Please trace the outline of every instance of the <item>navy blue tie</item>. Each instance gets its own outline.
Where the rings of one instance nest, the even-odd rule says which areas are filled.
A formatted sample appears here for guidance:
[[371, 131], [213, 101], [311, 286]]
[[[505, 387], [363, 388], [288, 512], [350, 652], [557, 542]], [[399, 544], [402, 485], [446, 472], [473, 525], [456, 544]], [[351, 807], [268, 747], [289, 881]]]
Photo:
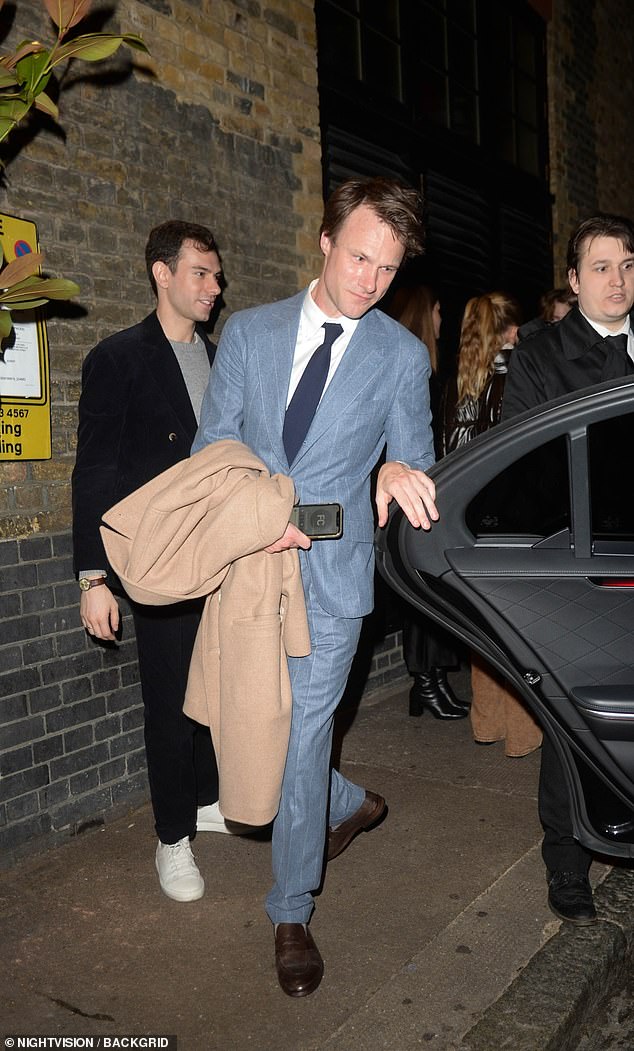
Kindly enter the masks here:
[[323, 342], [314, 352], [308, 362], [286, 411], [283, 430], [283, 442], [289, 466], [292, 464], [305, 438], [320, 400], [329, 371], [332, 345], [344, 329], [337, 323], [324, 323], [325, 337]]

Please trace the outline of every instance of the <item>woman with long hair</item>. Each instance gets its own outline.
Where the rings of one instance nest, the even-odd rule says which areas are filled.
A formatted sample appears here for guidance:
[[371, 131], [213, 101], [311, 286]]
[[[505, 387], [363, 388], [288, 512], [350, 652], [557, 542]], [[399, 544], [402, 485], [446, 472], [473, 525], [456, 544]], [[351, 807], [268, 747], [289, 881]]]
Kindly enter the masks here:
[[[409, 714], [420, 717], [427, 710], [438, 719], [457, 719], [467, 717], [469, 702], [462, 702], [454, 693], [447, 679], [447, 669], [459, 667], [459, 661], [451, 637], [440, 628], [413, 610], [408, 610], [403, 616], [403, 652], [406, 665], [413, 681], [409, 697]], [[418, 284], [414, 286], [401, 286], [391, 299], [388, 312], [422, 341], [428, 350], [432, 371], [430, 382], [430, 398], [434, 425], [436, 424], [441, 392], [438, 378], [439, 364], [438, 340], [441, 322], [440, 301], [431, 286]], [[434, 426], [437, 454], [439, 429]]]
[[[492, 292], [469, 300], [466, 306], [461, 328], [457, 374], [447, 386], [443, 400], [443, 454], [449, 453], [499, 423], [509, 355], [517, 340], [517, 331], [521, 321], [519, 304], [511, 297], [502, 292]], [[525, 755], [539, 747], [542, 739], [542, 731], [521, 701], [501, 676], [477, 655], [472, 653], [471, 666], [472, 698], [470, 716], [474, 740], [482, 745], [504, 740], [506, 755], [517, 757]]]

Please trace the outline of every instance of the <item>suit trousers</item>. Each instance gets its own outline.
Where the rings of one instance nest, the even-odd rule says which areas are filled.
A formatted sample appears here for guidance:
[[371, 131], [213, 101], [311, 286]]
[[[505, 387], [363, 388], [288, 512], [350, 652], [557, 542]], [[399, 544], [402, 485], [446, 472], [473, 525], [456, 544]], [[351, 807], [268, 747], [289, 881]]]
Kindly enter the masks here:
[[591, 862], [591, 854], [574, 838], [571, 819], [568, 789], [561, 763], [547, 733], [543, 737], [538, 799], [540, 819], [544, 829], [544, 837], [542, 847], [542, 856], [548, 871], [568, 871], [586, 875]]
[[362, 618], [338, 618], [327, 613], [316, 601], [305, 559], [301, 562], [312, 649], [310, 656], [288, 659], [293, 700], [290, 739], [283, 779], [280, 806], [273, 825], [272, 856], [275, 883], [266, 900], [266, 911], [273, 923], [288, 922], [307, 923], [314, 908], [313, 892], [320, 886], [323, 869], [327, 826], [339, 824], [357, 811], [365, 799], [365, 790], [330, 768], [334, 714], [344, 690], [360, 634]]
[[145, 745], [151, 798], [158, 837], [163, 843], [172, 844], [196, 831], [196, 808], [218, 800], [218, 772], [209, 728], [193, 721], [184, 714], [183, 707], [191, 656], [204, 600], [193, 600], [168, 606], [149, 606], [131, 603], [136, 633], [141, 686], [144, 708]]

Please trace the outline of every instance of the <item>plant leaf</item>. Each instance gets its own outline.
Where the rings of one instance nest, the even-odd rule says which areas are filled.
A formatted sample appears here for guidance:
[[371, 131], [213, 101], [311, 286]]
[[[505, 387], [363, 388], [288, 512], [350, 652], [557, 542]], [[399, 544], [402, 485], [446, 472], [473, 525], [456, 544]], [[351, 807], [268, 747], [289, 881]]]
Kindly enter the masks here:
[[74, 10], [75, 0], [44, 0], [44, 4], [51, 19], [59, 29], [65, 29], [70, 23]]
[[46, 87], [51, 75], [50, 70], [46, 76], [43, 76], [49, 60], [49, 55], [47, 51], [30, 54], [22, 58], [16, 65], [16, 72], [21, 82], [29, 93], [33, 94], [37, 89], [42, 90]]
[[39, 298], [64, 300], [78, 294], [80, 290], [78, 285], [74, 282], [66, 279], [40, 279], [29, 288], [24, 286], [16, 290], [12, 289], [0, 293], [0, 302], [6, 303], [21, 302], [29, 302], [35, 299]]
[[2, 63], [0, 63], [0, 88], [4, 88], [17, 85], [18, 82], [15, 76], [7, 70], [6, 72], [2, 67]]
[[[19, 301], [11, 299], [6, 301], [3, 296], [0, 296], [0, 303], [6, 302], [10, 305], [10, 309], [12, 312], [18, 310], [31, 310], [44, 305], [48, 302], [48, 298], [36, 299], [31, 299], [23, 301]], [[1, 310], [0, 314], [4, 312]]]
[[20, 121], [24, 116], [30, 107], [30, 103], [18, 98], [5, 99], [0, 96], [0, 122], [7, 121], [11, 127]]
[[0, 310], [0, 338], [3, 339], [7, 337], [11, 333], [13, 325], [10, 311], [6, 310]]
[[23, 41], [13, 54], [3, 56], [2, 61], [2, 65], [8, 69], [13, 69], [22, 58], [29, 54], [40, 52], [46, 50], [42, 44], [38, 41]]
[[114, 36], [106, 34], [89, 34], [78, 37], [61, 46], [55, 54], [53, 65], [57, 64], [65, 59], [76, 58], [86, 61], [100, 61], [111, 56], [124, 43], [133, 48], [147, 52], [147, 48], [141, 37], [133, 34], [126, 34], [119, 36]]
[[9, 263], [0, 273], [0, 288], [8, 288], [34, 275], [43, 260], [43, 255], [40, 253], [29, 253], [19, 257]]
[[59, 111], [58, 107], [46, 93], [41, 92], [34, 101], [35, 108], [40, 110], [51, 116], [57, 121], [59, 117]]
[[86, 15], [89, 12], [92, 0], [75, 0], [75, 7], [73, 15], [70, 22], [68, 24], [68, 28], [72, 28], [82, 20]]

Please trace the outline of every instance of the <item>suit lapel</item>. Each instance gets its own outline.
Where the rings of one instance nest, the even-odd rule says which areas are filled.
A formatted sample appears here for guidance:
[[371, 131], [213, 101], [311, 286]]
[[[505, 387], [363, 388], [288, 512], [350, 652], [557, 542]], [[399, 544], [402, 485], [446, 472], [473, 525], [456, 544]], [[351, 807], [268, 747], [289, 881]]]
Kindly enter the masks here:
[[[155, 312], [142, 322], [142, 341], [140, 349], [145, 359], [151, 379], [157, 389], [157, 396], [168, 402], [178, 418], [186, 433], [193, 440], [197, 427], [195, 416], [179, 364], [169, 342], [166, 337]], [[206, 348], [209, 355], [209, 349], [206, 342]]]
[[258, 380], [263, 400], [264, 416], [271, 446], [283, 467], [287, 462], [282, 437], [287, 395], [295, 350], [303, 300], [305, 293], [303, 292], [291, 299], [282, 303], [278, 312], [272, 317], [270, 327], [263, 340], [258, 358]]

